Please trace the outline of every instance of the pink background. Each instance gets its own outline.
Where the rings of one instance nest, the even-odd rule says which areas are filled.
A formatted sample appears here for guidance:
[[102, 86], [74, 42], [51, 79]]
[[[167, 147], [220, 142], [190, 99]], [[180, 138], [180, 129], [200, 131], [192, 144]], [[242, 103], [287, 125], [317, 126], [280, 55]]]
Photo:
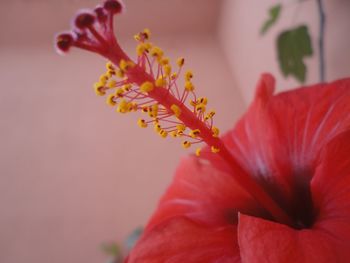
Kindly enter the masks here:
[[[99, 249], [99, 245], [106, 241], [121, 241], [136, 227], [144, 224], [154, 209], [158, 199], [169, 183], [180, 158], [190, 152], [182, 150], [179, 140], [171, 139], [163, 140], [150, 129], [142, 130], [136, 126], [137, 114], [121, 115], [106, 105], [103, 98], [97, 98], [91, 88], [93, 83], [104, 70], [104, 60], [77, 50], [64, 57], [56, 55], [52, 47], [53, 34], [68, 28], [70, 18], [79, 7], [92, 7], [97, 3], [91, 0], [75, 1], [14, 0], [0, 2], [0, 77], [1, 83], [0, 110], [0, 262], [8, 263], [31, 262], [102, 262], [106, 257]], [[269, 6], [277, 1], [227, 0], [127, 0], [127, 14], [118, 18], [116, 24], [120, 41], [128, 52], [134, 52], [133, 34], [146, 27], [152, 28], [153, 41], [159, 45], [173, 58], [185, 55], [188, 68], [194, 69], [198, 94], [208, 96], [210, 105], [217, 110], [216, 123], [222, 130], [230, 129], [252, 99], [255, 84], [261, 72], [270, 71], [277, 77], [279, 91], [298, 85], [294, 80], [282, 78], [278, 68], [273, 40], [282, 28], [306, 22], [311, 26], [311, 34], [315, 42], [318, 32], [318, 20], [315, 1], [309, 0], [301, 3], [298, 10], [295, 1], [283, 1], [286, 7], [278, 24], [263, 38], [258, 33]], [[350, 58], [348, 50], [350, 39], [348, 35], [350, 3], [344, 0], [325, 1], [328, 15], [326, 53], [329, 80], [349, 75]], [[306, 60], [310, 70], [308, 83], [318, 81], [318, 57]]]

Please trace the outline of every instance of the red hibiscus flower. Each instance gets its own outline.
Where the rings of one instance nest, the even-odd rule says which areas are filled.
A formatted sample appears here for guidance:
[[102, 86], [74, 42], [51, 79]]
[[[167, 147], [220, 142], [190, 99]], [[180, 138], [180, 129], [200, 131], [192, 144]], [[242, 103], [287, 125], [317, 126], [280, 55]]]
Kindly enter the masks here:
[[193, 72], [187, 71], [184, 75], [184, 83], [179, 79], [185, 60], [181, 57], [177, 62], [177, 70], [173, 71], [168, 59], [160, 48], [149, 42], [150, 32], [146, 29], [135, 36], [137, 43], [137, 59], [133, 62], [119, 45], [113, 33], [113, 16], [121, 12], [124, 6], [117, 0], [108, 0], [91, 11], [84, 11], [76, 16], [72, 31], [58, 35], [55, 41], [60, 52], [67, 52], [73, 46], [97, 53], [109, 59], [105, 72], [94, 86], [97, 95], [107, 95], [107, 103], [121, 113], [140, 111], [148, 115], [149, 120], [139, 118], [138, 125], [143, 128], [152, 125], [157, 133], [165, 139], [168, 135], [185, 139], [182, 143], [184, 149], [204, 141], [209, 147], [196, 149], [196, 155], [184, 159], [178, 169], [174, 181], [161, 200], [158, 208], [148, 224], [144, 233], [126, 261], [130, 263], [231, 262], [254, 263], [307, 262], [315, 263], [332, 262], [350, 262], [350, 157], [350, 79], [339, 80], [330, 84], [321, 84], [274, 95], [274, 78], [268, 74], [263, 75], [258, 85], [254, 101], [245, 115], [232, 130], [219, 139], [219, 130], [213, 124], [214, 111], [206, 111], [208, 100], [195, 94], [195, 86], [192, 82]]
[[270, 219], [249, 194], [237, 184], [233, 178], [232, 173], [219, 158], [208, 157], [210, 162], [191, 157], [183, 160], [176, 173], [174, 181], [161, 200], [157, 210], [151, 219], [142, 237], [130, 255], [128, 262], [240, 262], [255, 263], [306, 262], [310, 263], [331, 262], [350, 262], [350, 256], [350, 103], [350, 79], [339, 80], [333, 83], [300, 88], [273, 96], [273, 83], [271, 75], [264, 75], [258, 86], [255, 99], [249, 110], [232, 131], [228, 132], [223, 138], [230, 151], [249, 174], [254, 177], [293, 219], [294, 226], [290, 227]]

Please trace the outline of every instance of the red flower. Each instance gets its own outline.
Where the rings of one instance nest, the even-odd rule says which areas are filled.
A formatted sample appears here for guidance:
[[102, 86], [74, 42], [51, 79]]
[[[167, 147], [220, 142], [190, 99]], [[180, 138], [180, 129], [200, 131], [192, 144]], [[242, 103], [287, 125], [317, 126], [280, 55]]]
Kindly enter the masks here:
[[161, 200], [142, 237], [130, 255], [128, 262], [217, 262], [272, 263], [305, 262], [309, 263], [350, 262], [350, 79], [340, 80], [330, 84], [322, 84], [297, 89], [273, 96], [273, 81], [271, 76], [264, 75], [258, 86], [255, 99], [249, 110], [232, 131], [228, 132], [223, 138], [230, 151], [249, 174], [255, 178], [293, 220], [294, 228], [272, 220], [259, 206], [250, 195], [237, 185], [230, 171], [220, 159], [208, 156], [209, 162], [190, 157], [183, 160], [178, 168], [174, 181]]
[[149, 120], [139, 119], [138, 124], [142, 129], [153, 123], [156, 132], [165, 139], [168, 135], [187, 139], [182, 144], [186, 148], [204, 141], [209, 147], [195, 152], [200, 158], [190, 156], [183, 161], [177, 171], [174, 181], [162, 199], [157, 210], [151, 219], [142, 237], [128, 258], [127, 262], [157, 263], [238, 262], [246, 263], [315, 262], [350, 262], [350, 157], [350, 79], [340, 80], [330, 84], [321, 84], [274, 95], [274, 78], [266, 73], [258, 85], [255, 100], [246, 114], [232, 131], [219, 138], [219, 130], [213, 124], [214, 111], [206, 111], [208, 100], [195, 94], [192, 71], [186, 71], [184, 85], [179, 79], [185, 59], [179, 58], [175, 73], [161, 49], [149, 42], [150, 32], [145, 30], [136, 35], [137, 44], [137, 58], [135, 62], [121, 49], [113, 32], [113, 16], [122, 12], [123, 6], [118, 0], [106, 0], [102, 6], [98, 6], [92, 11], [85, 11], [77, 15], [71, 31], [57, 36], [56, 45], [60, 52], [68, 52], [71, 47], [78, 47], [101, 55], [109, 59], [106, 73], [102, 75], [94, 87], [96, 93], [102, 96], [108, 93], [107, 103], [121, 113], [139, 111], [147, 114]]

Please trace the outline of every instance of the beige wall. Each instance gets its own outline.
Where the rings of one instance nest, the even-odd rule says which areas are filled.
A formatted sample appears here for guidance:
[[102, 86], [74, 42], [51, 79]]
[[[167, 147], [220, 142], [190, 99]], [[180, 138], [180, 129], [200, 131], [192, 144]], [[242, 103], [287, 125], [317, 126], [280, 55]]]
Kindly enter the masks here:
[[[309, 71], [308, 76], [307, 83], [311, 84], [319, 81], [318, 62], [318, 50], [317, 41], [319, 29], [319, 19], [315, 0], [306, 0], [302, 1], [286, 0], [277, 1], [273, 0], [264, 0], [260, 1], [254, 0], [224, 0], [222, 8], [223, 12], [221, 16], [220, 38], [227, 57], [229, 61], [231, 70], [237, 86], [241, 91], [246, 102], [250, 102], [254, 93], [256, 80], [262, 72], [270, 72], [276, 75], [278, 90], [285, 90], [301, 85], [290, 77], [287, 79], [283, 78], [278, 66], [277, 57], [275, 47], [275, 40], [279, 32], [284, 29], [306, 23], [310, 28], [310, 32], [314, 46], [313, 46], [315, 54], [312, 58], [307, 58], [306, 63]], [[326, 33], [326, 44], [327, 80], [329, 81], [350, 75], [350, 54], [348, 50], [350, 43], [349, 24], [350, 26], [350, 2], [346, 0], [323, 0], [327, 16]], [[267, 10], [273, 5], [279, 2], [283, 4], [283, 8], [280, 19], [276, 25], [264, 36], [259, 36], [260, 27], [267, 17]]]

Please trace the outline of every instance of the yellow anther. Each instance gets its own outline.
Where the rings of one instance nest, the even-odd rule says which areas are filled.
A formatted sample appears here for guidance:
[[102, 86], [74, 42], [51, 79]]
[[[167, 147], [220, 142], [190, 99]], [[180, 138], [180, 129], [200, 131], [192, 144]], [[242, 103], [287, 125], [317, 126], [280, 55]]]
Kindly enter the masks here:
[[218, 128], [214, 126], [212, 128], [213, 137], [218, 137], [220, 132]]
[[147, 113], [149, 111], [149, 107], [147, 106], [143, 106], [141, 111], [144, 113]]
[[123, 97], [124, 93], [124, 90], [122, 88], [118, 88], [115, 92], [115, 96], [119, 98]]
[[143, 83], [140, 87], [140, 91], [143, 92], [149, 92], [153, 90], [154, 88], [154, 86], [152, 82], [147, 81]]
[[116, 104], [115, 100], [114, 102], [115, 96], [112, 94], [111, 94], [107, 97], [106, 102], [109, 106], [115, 106]]
[[153, 104], [151, 107], [152, 112], [153, 111], [157, 111], [158, 112], [159, 105], [157, 104]]
[[143, 43], [139, 43], [141, 44], [138, 44], [136, 48], [136, 52], [138, 56], [142, 56], [143, 54], [146, 50], [145, 44]]
[[151, 50], [150, 52], [151, 56], [157, 57], [160, 58], [162, 57], [164, 53], [161, 48], [160, 48], [156, 46], [154, 46]]
[[148, 125], [144, 119], [138, 119], [137, 124], [140, 126], [138, 127], [145, 128], [148, 126]]
[[101, 96], [105, 95], [107, 93], [104, 90], [104, 85], [102, 83], [98, 82], [94, 84], [94, 90], [96, 94], [96, 95]]
[[107, 85], [108, 88], [115, 88], [117, 85], [117, 81], [113, 80], [110, 80]]
[[172, 73], [171, 75], [171, 79], [174, 80], [177, 78], [177, 73]]
[[182, 146], [186, 149], [190, 147], [191, 146], [191, 142], [187, 141], [184, 141], [182, 144]]
[[210, 119], [215, 115], [215, 111], [212, 110], [207, 114], [206, 115], [204, 118], [206, 120]]
[[131, 68], [135, 66], [135, 64], [131, 61], [126, 61], [122, 59], [121, 61], [120, 59], [119, 67], [122, 71], [126, 72], [127, 71]]
[[130, 111], [137, 111], [138, 109], [138, 104], [134, 102], [131, 102], [130, 105]]
[[122, 89], [126, 92], [130, 91], [132, 87], [132, 84], [126, 84], [122, 86]]
[[140, 41], [141, 39], [140, 34], [136, 34], [135, 33], [134, 38], [136, 41]]
[[190, 100], [190, 105], [192, 106], [196, 106], [197, 104], [197, 102], [193, 100]]
[[186, 130], [186, 126], [183, 124], [178, 124], [176, 127], [179, 133], [180, 132], [184, 132]]
[[185, 75], [185, 79], [186, 81], [190, 81], [193, 77], [193, 75], [192, 71], [188, 70], [189, 71], [186, 71]]
[[159, 135], [163, 138], [166, 138], [168, 134], [168, 132], [162, 129], [159, 131]]
[[158, 104], [153, 104], [149, 109], [148, 113], [151, 118], [156, 118], [158, 115]]
[[152, 44], [149, 42], [145, 42], [147, 43], [144, 43], [146, 50], [146, 52], [150, 52], [148, 51], [152, 48]]
[[127, 113], [129, 110], [129, 104], [126, 100], [122, 99], [118, 105], [117, 110], [117, 112], [122, 113]]
[[181, 110], [179, 106], [175, 104], [172, 104], [171, 107], [171, 109], [176, 117], [179, 117], [181, 114]]
[[187, 81], [185, 83], [185, 90], [189, 91], [193, 91], [194, 89], [194, 85], [191, 83], [193, 82]]
[[151, 31], [147, 28], [145, 28], [142, 33], [143, 33], [143, 34], [145, 38], [145, 39], [149, 39], [151, 35]]
[[116, 71], [116, 76], [120, 78], [123, 78], [125, 75], [124, 71], [123, 71], [119, 69]]
[[116, 71], [114, 70], [108, 70], [107, 73], [109, 77], [111, 77], [116, 74]]
[[207, 105], [208, 99], [205, 97], [200, 97], [202, 98], [198, 98], [197, 101], [198, 104], [202, 104]]
[[111, 62], [107, 62], [106, 65], [106, 69], [109, 71], [115, 71], [115, 67], [114, 66]]
[[193, 138], [197, 138], [200, 134], [200, 130], [199, 129], [195, 129], [195, 130], [190, 131], [189, 136], [191, 136]]
[[156, 87], [165, 87], [167, 84], [166, 80], [162, 77], [159, 77], [155, 82]]
[[100, 76], [99, 80], [104, 86], [106, 84], [109, 79], [109, 76], [106, 74], [104, 74]]
[[212, 145], [211, 150], [213, 153], [218, 153], [220, 150], [218, 147], [213, 146]]
[[177, 136], [181, 137], [184, 133], [183, 131], [177, 131]]
[[205, 112], [206, 111], [206, 107], [205, 104], [201, 103], [201, 104], [196, 105], [196, 111]]
[[184, 65], [185, 59], [182, 57], [181, 57], [177, 59], [177, 62], [176, 62], [179, 67], [182, 67]]
[[134, 102], [129, 102], [128, 105], [128, 112], [136, 111], [137, 109], [137, 104]]
[[163, 66], [168, 65], [170, 60], [168, 59], [170, 58], [164, 57], [162, 59], [161, 57], [160, 64]]
[[113, 75], [109, 72], [111, 71], [107, 71], [105, 74], [108, 78], [109, 80], [112, 76]]
[[166, 77], [170, 76], [171, 72], [171, 66], [167, 64], [168, 65], [164, 65], [163, 68], [165, 76], [168, 76]]
[[123, 71], [125, 72], [127, 68], [128, 64], [123, 58], [122, 60], [120, 60], [119, 64], [119, 68]]
[[178, 134], [176, 130], [175, 130], [171, 132], [170, 135], [175, 138], [176, 137], [178, 137]]
[[201, 148], [197, 148], [195, 152], [196, 156], [200, 156], [201, 150]]
[[161, 127], [159, 123], [155, 122], [154, 125], [154, 129], [158, 134], [161, 130]]

